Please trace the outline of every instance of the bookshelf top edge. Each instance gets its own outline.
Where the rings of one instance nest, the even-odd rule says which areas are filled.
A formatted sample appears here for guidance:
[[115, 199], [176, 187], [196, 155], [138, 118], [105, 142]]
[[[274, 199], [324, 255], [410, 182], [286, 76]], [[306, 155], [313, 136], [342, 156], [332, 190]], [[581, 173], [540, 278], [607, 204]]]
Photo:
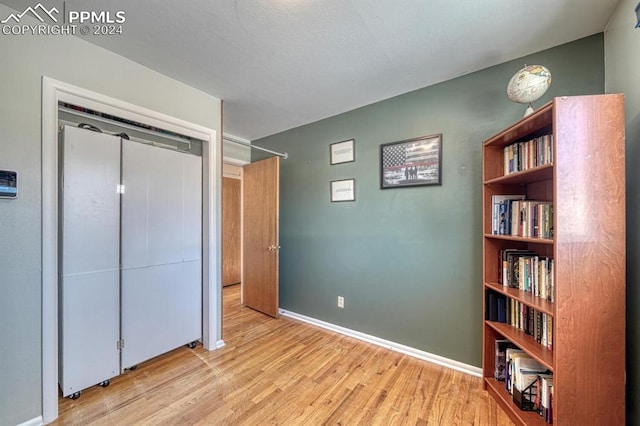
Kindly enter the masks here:
[[503, 147], [545, 127], [552, 125], [552, 116], [555, 99], [547, 103], [529, 115], [522, 118], [493, 136], [485, 140], [482, 146], [489, 147]]

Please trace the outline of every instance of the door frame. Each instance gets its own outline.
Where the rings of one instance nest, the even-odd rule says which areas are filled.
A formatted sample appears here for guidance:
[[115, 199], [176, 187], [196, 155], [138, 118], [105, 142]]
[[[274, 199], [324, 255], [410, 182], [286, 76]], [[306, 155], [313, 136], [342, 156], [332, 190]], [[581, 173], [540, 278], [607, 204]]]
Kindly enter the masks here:
[[58, 102], [65, 102], [189, 136], [205, 141], [203, 145], [202, 254], [203, 305], [202, 310], [202, 338], [205, 349], [213, 350], [224, 346], [221, 330], [221, 196], [222, 143], [221, 134], [215, 130], [65, 83], [43, 76], [42, 82], [42, 277], [42, 416], [45, 424], [58, 418], [58, 167]]
[[[227, 161], [226, 156], [223, 160], [222, 171], [222, 177], [224, 178], [235, 179], [240, 181], [240, 207], [239, 205], [240, 215], [239, 219], [240, 225], [240, 257], [239, 261], [240, 265], [240, 285], [242, 285], [243, 261], [242, 238], [243, 237], [242, 233], [243, 229], [242, 214], [243, 203], [242, 196], [243, 166], [247, 164], [250, 164], [250, 162], [241, 160]], [[233, 174], [228, 172], [228, 170], [225, 170], [225, 166], [231, 168], [238, 169], [239, 174]], [[224, 228], [224, 223], [222, 223], [222, 228]], [[241, 304], [242, 302], [242, 295], [241, 297]]]

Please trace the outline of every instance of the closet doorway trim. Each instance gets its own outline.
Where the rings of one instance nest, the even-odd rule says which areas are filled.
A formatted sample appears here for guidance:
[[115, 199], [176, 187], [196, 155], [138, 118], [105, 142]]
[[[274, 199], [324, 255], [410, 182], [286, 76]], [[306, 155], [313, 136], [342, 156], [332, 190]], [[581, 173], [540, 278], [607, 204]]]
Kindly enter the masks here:
[[42, 414], [45, 425], [58, 417], [58, 182], [58, 102], [65, 102], [196, 138], [204, 141], [203, 148], [203, 196], [202, 200], [203, 216], [202, 230], [203, 266], [203, 308], [202, 336], [205, 349], [210, 350], [222, 347], [224, 343], [221, 339], [221, 226], [221, 136], [214, 130], [103, 95], [43, 76], [42, 83], [42, 373]]

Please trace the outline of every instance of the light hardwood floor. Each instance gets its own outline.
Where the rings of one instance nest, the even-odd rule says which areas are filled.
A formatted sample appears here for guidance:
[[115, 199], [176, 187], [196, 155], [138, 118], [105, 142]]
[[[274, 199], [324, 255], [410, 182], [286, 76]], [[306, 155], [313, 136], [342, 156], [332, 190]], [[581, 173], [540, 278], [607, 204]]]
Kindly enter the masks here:
[[324, 424], [359, 425], [512, 425], [510, 421], [481, 387], [481, 379], [450, 370], [385, 349], [286, 318], [274, 319], [240, 306], [238, 285], [224, 288], [224, 349], [208, 352], [199, 345], [194, 349], [184, 347], [139, 365], [137, 369], [114, 378], [106, 389], [95, 386], [84, 391], [78, 400], [60, 398], [58, 425], [319, 425]]

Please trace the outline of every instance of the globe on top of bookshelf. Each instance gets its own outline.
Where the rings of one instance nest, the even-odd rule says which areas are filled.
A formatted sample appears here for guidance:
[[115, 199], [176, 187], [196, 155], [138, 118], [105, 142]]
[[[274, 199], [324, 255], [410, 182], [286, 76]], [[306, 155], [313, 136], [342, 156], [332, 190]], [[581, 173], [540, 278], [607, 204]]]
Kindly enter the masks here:
[[552, 79], [550, 71], [545, 67], [541, 65], [525, 65], [525, 67], [518, 71], [510, 80], [507, 87], [507, 94], [510, 100], [514, 102], [528, 105], [524, 115], [525, 117], [533, 112], [532, 102], [540, 98], [547, 90], [551, 86]]

